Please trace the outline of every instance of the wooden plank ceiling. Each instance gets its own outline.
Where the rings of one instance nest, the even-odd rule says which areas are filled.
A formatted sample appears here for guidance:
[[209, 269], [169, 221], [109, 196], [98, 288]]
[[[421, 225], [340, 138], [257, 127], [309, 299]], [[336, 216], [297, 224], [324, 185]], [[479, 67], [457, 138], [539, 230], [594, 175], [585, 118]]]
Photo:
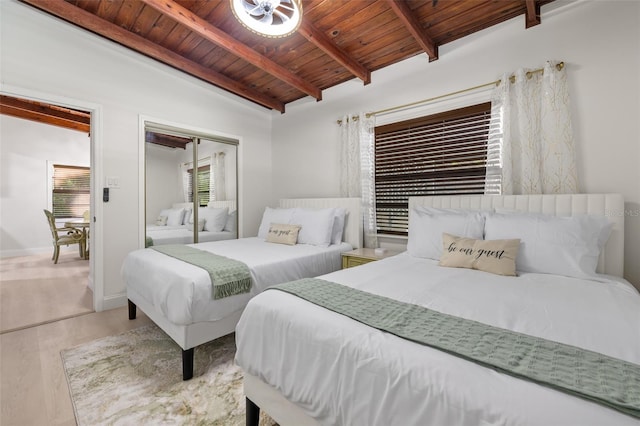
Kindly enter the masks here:
[[284, 113], [286, 104], [308, 96], [321, 101], [323, 90], [355, 78], [368, 85], [372, 72], [416, 55], [427, 55], [430, 61], [437, 60], [439, 46], [521, 15], [523, 30], [540, 23], [540, 7], [552, 0], [303, 0], [303, 21], [296, 33], [284, 38], [265, 38], [251, 32], [238, 22], [231, 11], [230, 0], [20, 0], [30, 5], [258, 104]]

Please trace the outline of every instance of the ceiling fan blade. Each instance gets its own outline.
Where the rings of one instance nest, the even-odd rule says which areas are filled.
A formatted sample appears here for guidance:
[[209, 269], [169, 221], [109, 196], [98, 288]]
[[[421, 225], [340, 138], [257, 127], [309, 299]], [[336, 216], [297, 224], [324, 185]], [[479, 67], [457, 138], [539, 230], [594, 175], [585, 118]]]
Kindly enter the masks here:
[[268, 14], [258, 21], [259, 22], [262, 24], [271, 25], [273, 21], [273, 16], [272, 14]]
[[274, 10], [274, 15], [278, 15], [276, 16], [284, 23], [290, 20], [290, 17], [282, 12], [278, 10]]
[[248, 0], [243, 0], [242, 4], [243, 4], [245, 11], [251, 15], [258, 15], [262, 14], [260, 5], [257, 5], [251, 2], [246, 1]]

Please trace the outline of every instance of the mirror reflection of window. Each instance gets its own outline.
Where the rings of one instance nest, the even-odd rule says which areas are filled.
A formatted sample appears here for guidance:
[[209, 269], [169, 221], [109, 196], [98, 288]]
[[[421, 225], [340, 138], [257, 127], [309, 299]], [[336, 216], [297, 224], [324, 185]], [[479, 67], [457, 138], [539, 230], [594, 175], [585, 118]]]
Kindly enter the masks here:
[[164, 244], [183, 244], [237, 238], [237, 143], [206, 139], [200, 135], [178, 135], [174, 132], [152, 131], [147, 127], [145, 140], [146, 188], [146, 246]]
[[[207, 165], [199, 165], [197, 172], [197, 198], [199, 206], [207, 206], [210, 200], [216, 199], [210, 192], [214, 188], [211, 184], [211, 167], [208, 163]], [[192, 163], [191, 166], [183, 175], [185, 190], [188, 194], [188, 201], [193, 203], [194, 199], [193, 193], [194, 181], [194, 171]]]

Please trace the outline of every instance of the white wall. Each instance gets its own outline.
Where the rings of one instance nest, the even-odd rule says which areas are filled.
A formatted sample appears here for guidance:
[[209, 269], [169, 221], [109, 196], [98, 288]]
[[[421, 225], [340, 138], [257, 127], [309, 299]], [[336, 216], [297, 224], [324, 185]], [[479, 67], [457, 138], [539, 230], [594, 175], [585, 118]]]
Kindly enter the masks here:
[[379, 110], [453, 92], [496, 80], [503, 74], [521, 67], [540, 68], [546, 60], [561, 60], [565, 62], [570, 83], [574, 126], [577, 142], [580, 192], [615, 192], [623, 194], [626, 200], [625, 277], [640, 287], [640, 89], [640, 1], [581, 1], [568, 3], [559, 0], [542, 8], [542, 24], [526, 30], [523, 16], [441, 47], [438, 60], [429, 64], [426, 53], [373, 73], [371, 84], [364, 86], [357, 79], [323, 92], [323, 101], [318, 103], [305, 99], [288, 106], [285, 115], [273, 114], [273, 197], [320, 196], [339, 196], [339, 178], [337, 141], [340, 133], [336, 122], [343, 114]]
[[[119, 271], [125, 254], [139, 246], [140, 166], [138, 132], [139, 114], [239, 137], [240, 224], [243, 235], [255, 235], [264, 205], [273, 205], [279, 197], [338, 196], [337, 119], [347, 113], [378, 110], [490, 82], [521, 66], [538, 68], [548, 59], [561, 59], [567, 64], [573, 102], [573, 115], [579, 151], [578, 162], [582, 192], [621, 192], [629, 204], [626, 219], [626, 278], [640, 284], [640, 141], [640, 3], [633, 1], [581, 1], [567, 5], [560, 0], [542, 8], [542, 24], [525, 31], [523, 16], [440, 48], [440, 59], [429, 64], [426, 53], [372, 74], [372, 84], [365, 86], [355, 80], [323, 92], [323, 102], [307, 99], [288, 105], [286, 114], [271, 113], [257, 106], [13, 0], [0, 0], [0, 89], [19, 88], [18, 92], [38, 93], [45, 98], [61, 98], [99, 105], [101, 112], [98, 189], [105, 176], [119, 176], [121, 188], [112, 190], [111, 202], [103, 204], [98, 195], [98, 224], [103, 230], [102, 253], [97, 272], [104, 282], [105, 307], [123, 302], [124, 288]], [[6, 189], [3, 170], [2, 197]]]
[[[49, 193], [51, 189], [48, 179], [48, 169], [54, 164], [81, 166], [89, 167], [90, 157], [90, 142], [88, 134], [63, 128], [8, 116], [0, 114], [0, 257], [28, 255], [52, 251], [51, 232], [42, 209], [51, 209]], [[77, 246], [71, 248], [77, 252]]]
[[152, 144], [146, 144], [146, 224], [155, 224], [157, 218], [161, 210], [171, 207], [173, 203], [184, 202], [181, 171], [180, 170], [181, 156], [184, 150], [165, 147]]
[[[161, 64], [14, 0], [1, 0], [0, 5], [0, 50], [2, 91], [10, 88], [15, 92], [37, 93], [46, 98], [62, 98], [99, 105], [102, 121], [97, 125], [102, 152], [96, 152], [98, 186], [108, 176], [119, 176], [120, 188], [111, 190], [111, 200], [104, 204], [98, 195], [96, 232], [92, 232], [92, 262], [96, 262], [96, 281], [103, 280], [104, 296], [97, 308], [121, 305], [125, 300], [125, 287], [120, 275], [122, 261], [128, 252], [139, 247], [141, 243], [139, 200], [143, 195], [140, 190], [140, 169], [144, 163], [139, 157], [139, 115], [149, 116], [191, 127], [234, 136], [239, 139], [240, 231], [247, 235], [256, 235], [263, 207], [271, 200], [271, 122], [268, 110], [243, 100]], [[104, 241], [96, 240], [101, 234]]]

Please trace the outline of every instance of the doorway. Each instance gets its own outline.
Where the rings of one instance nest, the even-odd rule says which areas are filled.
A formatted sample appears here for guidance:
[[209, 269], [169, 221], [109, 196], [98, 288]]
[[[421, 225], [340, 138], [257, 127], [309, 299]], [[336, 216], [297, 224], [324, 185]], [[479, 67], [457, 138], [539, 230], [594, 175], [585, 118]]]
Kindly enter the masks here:
[[[37, 95], [20, 90], [0, 93], [0, 117], [3, 121], [2, 140], [3, 191], [1, 265], [3, 274], [0, 285], [3, 313], [1, 331], [13, 330], [92, 312], [96, 305], [94, 262], [79, 254], [78, 245], [61, 248], [57, 265], [52, 260], [53, 247], [51, 231], [43, 210], [76, 211], [63, 205], [84, 197], [84, 210], [93, 212], [94, 150], [91, 121], [93, 108], [73, 105], [66, 99]], [[66, 188], [58, 188], [58, 194], [53, 193], [53, 165], [77, 166], [90, 170], [88, 194], [78, 196], [65, 192]], [[56, 226], [63, 227], [67, 221], [83, 217], [66, 217], [63, 212], [56, 219]], [[87, 231], [91, 248], [97, 247], [96, 233], [91, 232], [92, 224]]]

